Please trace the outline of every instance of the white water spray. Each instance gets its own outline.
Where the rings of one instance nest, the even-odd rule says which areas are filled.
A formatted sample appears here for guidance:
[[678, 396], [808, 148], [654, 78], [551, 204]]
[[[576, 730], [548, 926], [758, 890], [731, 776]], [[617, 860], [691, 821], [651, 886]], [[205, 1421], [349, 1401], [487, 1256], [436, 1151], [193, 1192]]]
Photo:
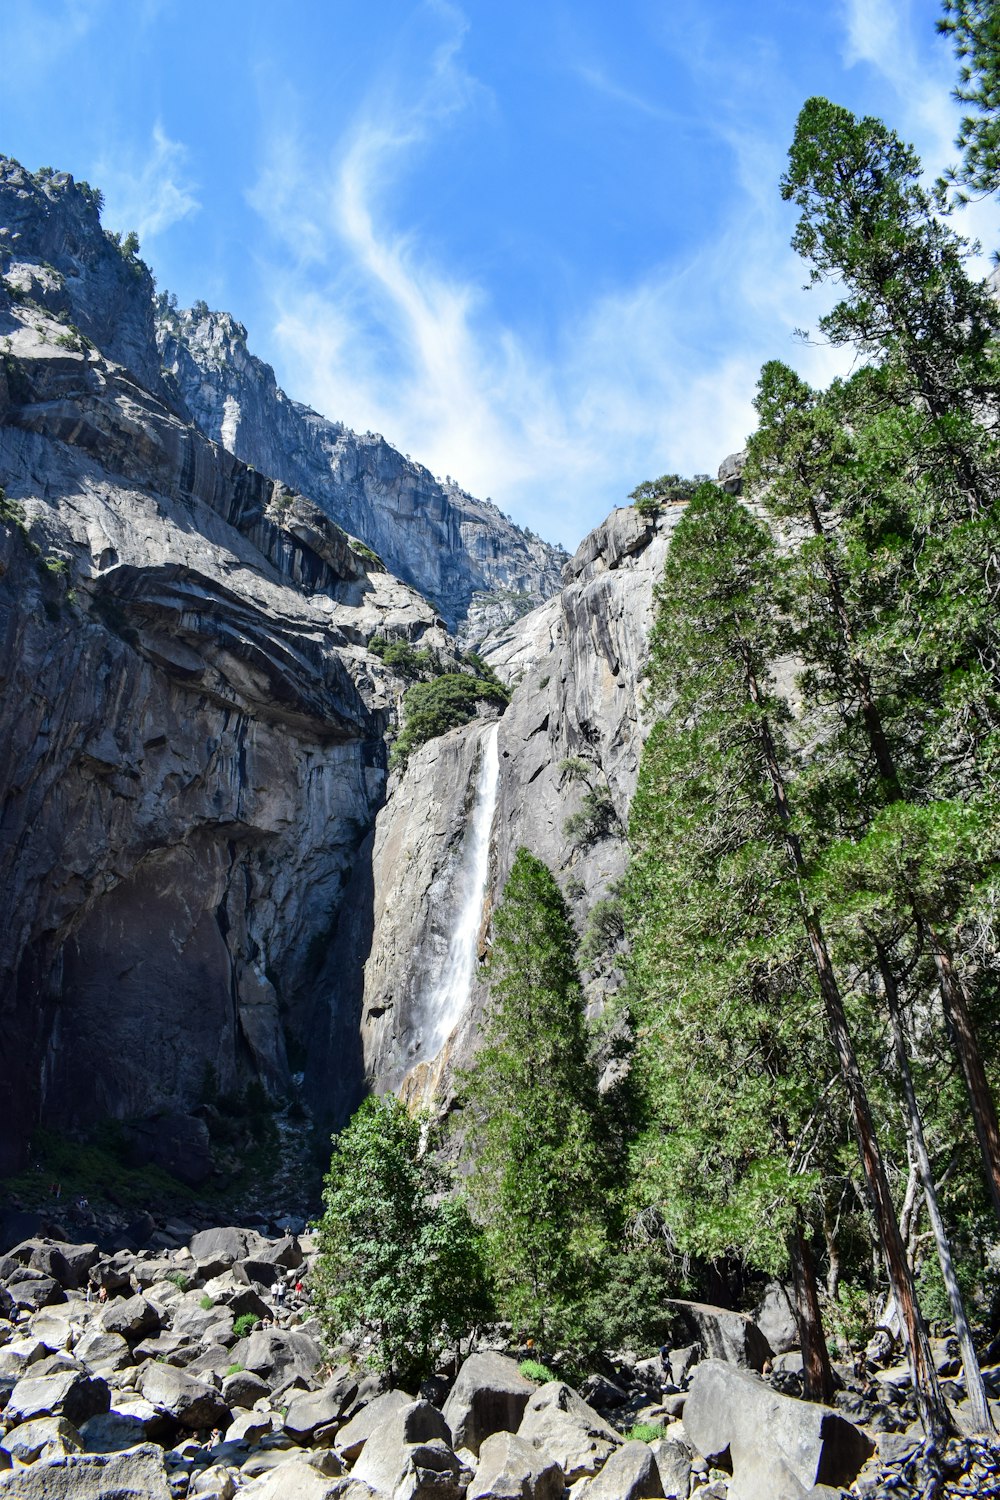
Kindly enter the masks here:
[[437, 1055], [460, 1020], [468, 1002], [476, 959], [484, 893], [488, 875], [490, 835], [496, 803], [499, 777], [498, 724], [491, 724], [483, 737], [473, 812], [456, 881], [457, 889], [464, 892], [464, 899], [457, 912], [449, 943], [447, 957], [438, 981], [425, 1000], [426, 1024], [421, 1051], [428, 1061]]

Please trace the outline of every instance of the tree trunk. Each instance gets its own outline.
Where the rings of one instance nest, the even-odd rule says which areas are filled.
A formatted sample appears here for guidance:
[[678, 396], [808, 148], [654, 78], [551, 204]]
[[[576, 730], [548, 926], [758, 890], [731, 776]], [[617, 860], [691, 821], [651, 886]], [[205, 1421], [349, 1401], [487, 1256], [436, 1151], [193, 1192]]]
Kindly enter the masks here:
[[892, 1027], [894, 1048], [901, 1081], [914, 1155], [935, 1239], [942, 1276], [948, 1295], [959, 1344], [969, 1400], [976, 1431], [991, 1436], [996, 1435], [985, 1388], [954, 1266], [949, 1238], [941, 1215], [908, 1056], [899, 997], [894, 974], [884, 948], [876, 941], [876, 951]]
[[[1000, 1221], [1000, 1126], [963, 985], [955, 970], [953, 958], [926, 913], [922, 911], [912, 891], [908, 895], [919, 927], [927, 934], [934, 959], [945, 1016], [970, 1099], [974, 1127], [996, 1215]], [[858, 652], [840, 578], [829, 553], [829, 541], [821, 514], [810, 492], [806, 476], [801, 475], [812, 532], [823, 542], [822, 565], [838, 630], [847, 656], [852, 683], [857, 693], [869, 747], [889, 801], [906, 800], [875, 697], [866, 663]]]
[[790, 1241], [790, 1253], [796, 1296], [796, 1316], [803, 1362], [804, 1392], [805, 1399], [829, 1403], [833, 1395], [833, 1376], [823, 1326], [814, 1263], [800, 1219]]
[[[915, 1396], [925, 1432], [936, 1444], [944, 1441], [949, 1431], [949, 1417], [938, 1386], [926, 1331], [917, 1302], [913, 1280], [899, 1228], [867, 1094], [848, 1025], [841, 994], [819, 918], [807, 901], [805, 889], [806, 865], [799, 840], [792, 827], [791, 809], [769, 722], [763, 715], [759, 727], [760, 743], [783, 832], [785, 846], [797, 881], [802, 917], [850, 1105], [852, 1120], [889, 1281], [901, 1318], [906, 1339]], [[753, 702], [763, 708], [763, 700], [749, 653], [744, 651], [743, 661], [748, 691]]]

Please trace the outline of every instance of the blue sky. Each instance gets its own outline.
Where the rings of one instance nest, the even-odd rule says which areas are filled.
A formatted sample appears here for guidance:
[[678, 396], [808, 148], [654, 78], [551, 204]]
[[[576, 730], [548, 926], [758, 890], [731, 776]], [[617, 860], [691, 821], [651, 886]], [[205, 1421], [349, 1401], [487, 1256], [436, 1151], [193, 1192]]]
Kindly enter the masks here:
[[[380, 430], [397, 446], [570, 548], [641, 480], [664, 471], [711, 471], [752, 429], [752, 394], [761, 362], [781, 356], [818, 383], [841, 367], [831, 351], [796, 342], [794, 328], [813, 325], [822, 306], [788, 247], [794, 218], [776, 188], [800, 103], [815, 93], [888, 120], [938, 169], [954, 155], [953, 57], [934, 31], [936, 0], [700, 0], [292, 0], [284, 6], [242, 0], [4, 0], [0, 148], [30, 167], [62, 167], [104, 189], [108, 227], [136, 230], [160, 286], [234, 312], [289, 393], [360, 430]], [[980, 205], [968, 224], [991, 248], [997, 239], [993, 205]]]

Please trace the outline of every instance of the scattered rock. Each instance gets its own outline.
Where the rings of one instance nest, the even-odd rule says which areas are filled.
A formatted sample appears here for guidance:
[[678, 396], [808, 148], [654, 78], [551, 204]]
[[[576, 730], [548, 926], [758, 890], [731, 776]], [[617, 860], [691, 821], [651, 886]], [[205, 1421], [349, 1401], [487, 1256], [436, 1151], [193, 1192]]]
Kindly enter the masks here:
[[17, 1471], [0, 1478], [0, 1495], [5, 1500], [172, 1500], [162, 1450], [154, 1445], [147, 1444], [116, 1454], [80, 1454], [38, 1463], [26, 1470]]
[[453, 1435], [455, 1448], [464, 1448], [477, 1455], [485, 1438], [499, 1431], [516, 1432], [536, 1386], [522, 1375], [515, 1360], [496, 1353], [471, 1354], [463, 1364], [444, 1409], [444, 1417]]
[[562, 1500], [565, 1484], [563, 1472], [558, 1463], [542, 1456], [534, 1445], [508, 1431], [498, 1431], [483, 1440], [479, 1453], [479, 1463], [473, 1480], [468, 1490], [466, 1500]]
[[152, 1406], [174, 1419], [187, 1429], [198, 1430], [228, 1427], [231, 1421], [231, 1413], [219, 1391], [170, 1365], [149, 1362], [143, 1368], [139, 1387], [143, 1396]]
[[338, 1431], [334, 1440], [337, 1450], [347, 1461], [352, 1462], [357, 1458], [372, 1432], [391, 1416], [406, 1406], [413, 1405], [413, 1397], [397, 1388], [375, 1397]]
[[622, 1441], [620, 1435], [570, 1387], [557, 1380], [543, 1386], [530, 1397], [517, 1435], [541, 1451], [547, 1459], [559, 1463], [568, 1485], [580, 1479], [591, 1476], [599, 1470]]

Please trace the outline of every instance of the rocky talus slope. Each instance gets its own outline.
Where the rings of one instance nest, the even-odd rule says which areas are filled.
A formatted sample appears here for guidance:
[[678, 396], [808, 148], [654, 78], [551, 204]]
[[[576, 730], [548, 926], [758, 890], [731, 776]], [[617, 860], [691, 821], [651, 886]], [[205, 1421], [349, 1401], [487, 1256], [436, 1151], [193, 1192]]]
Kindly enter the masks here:
[[[956, 1440], [936, 1456], [921, 1441], [905, 1373], [867, 1363], [861, 1375], [843, 1365], [832, 1408], [799, 1400], [801, 1358], [795, 1349], [776, 1355], [759, 1327], [745, 1315], [692, 1303], [671, 1303], [678, 1343], [663, 1359], [618, 1354], [578, 1388], [558, 1375], [542, 1383], [523, 1374], [503, 1328], [483, 1336], [462, 1363], [451, 1353], [421, 1389], [403, 1389], [365, 1368], [363, 1341], [326, 1351], [310, 1303], [316, 1240], [271, 1226], [195, 1229], [175, 1218], [119, 1236], [116, 1249], [87, 1239], [85, 1217], [78, 1215], [73, 1239], [33, 1236], [0, 1253], [0, 1495], [6, 1500], [185, 1500], [334, 1500], [564, 1500], [783, 1500], [902, 1497], [932, 1493], [939, 1497], [1000, 1495], [996, 1456], [974, 1441]], [[953, 1354], [944, 1341], [937, 1350], [941, 1371], [950, 1372]], [[788, 1344], [772, 1314], [768, 1327], [783, 1349]], [[986, 1371], [992, 1389], [1000, 1389], [1000, 1368]]]
[[[647, 724], [643, 700], [643, 646], [652, 619], [653, 595], [680, 508], [647, 519], [627, 507], [617, 511], [583, 542], [565, 570], [561, 593], [484, 644], [487, 661], [514, 692], [499, 727], [499, 781], [482, 912], [482, 937], [519, 845], [525, 845], [553, 869], [569, 897], [582, 935], [598, 904], [610, 900], [625, 863], [625, 829]], [[474, 974], [471, 995], [442, 1045], [434, 1007], [455, 913], [465, 898], [463, 856], [484, 736], [481, 720], [430, 742], [412, 756], [405, 772], [391, 776], [387, 802], [359, 856], [325, 971], [318, 979], [313, 1049], [307, 1079], [316, 1110], [331, 1107], [331, 1060], [359, 1035], [366, 1080], [426, 1102], [447, 1097], [452, 1066], [469, 1058], [486, 993], [479, 971]], [[587, 973], [590, 1002], [598, 1010], [615, 965], [613, 939]]]
[[209, 311], [204, 305], [182, 311], [159, 299], [157, 333], [163, 361], [201, 429], [241, 459], [314, 499], [338, 525], [364, 540], [383, 559], [388, 569], [433, 601], [449, 628], [470, 645], [557, 592], [566, 553], [512, 523], [493, 503], [476, 499], [450, 480], [436, 479], [424, 466], [397, 451], [378, 433], [359, 434], [290, 399], [278, 386], [272, 369], [248, 351], [246, 329], [228, 314]]
[[[37, 1120], [57, 1128], [193, 1108], [210, 1087], [230, 1091], [255, 1080], [279, 1094], [288, 1081], [288, 1043], [301, 1047], [315, 950], [336, 914], [347, 874], [384, 793], [387, 727], [398, 685], [364, 646], [375, 633], [450, 649], [437, 615], [417, 593], [388, 574], [309, 500], [253, 470], [197, 430], [159, 375], [146, 278], [100, 230], [96, 201], [66, 178], [31, 179], [5, 162], [0, 182], [2, 282], [0, 286], [0, 481], [6, 493], [0, 525], [0, 783], [2, 787], [0, 1013], [4, 1064], [0, 1071], [0, 1171], [18, 1165]], [[109, 286], [121, 296], [107, 327], [102, 319]]]

